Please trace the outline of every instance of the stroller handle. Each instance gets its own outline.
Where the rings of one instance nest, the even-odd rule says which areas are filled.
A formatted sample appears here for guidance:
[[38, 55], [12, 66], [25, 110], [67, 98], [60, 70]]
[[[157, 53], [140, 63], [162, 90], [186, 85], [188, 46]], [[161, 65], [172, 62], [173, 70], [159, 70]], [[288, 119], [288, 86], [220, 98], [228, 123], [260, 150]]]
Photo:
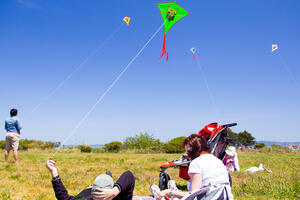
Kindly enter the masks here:
[[229, 123], [231, 124], [227, 124], [221, 125], [224, 127], [229, 127], [236, 126], [238, 124], [236, 123]]

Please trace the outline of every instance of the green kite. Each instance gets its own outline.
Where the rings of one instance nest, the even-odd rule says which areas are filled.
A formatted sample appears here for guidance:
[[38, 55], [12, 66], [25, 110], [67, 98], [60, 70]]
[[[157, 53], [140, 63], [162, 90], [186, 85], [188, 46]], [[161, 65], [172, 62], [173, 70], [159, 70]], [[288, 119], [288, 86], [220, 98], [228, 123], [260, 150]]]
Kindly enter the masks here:
[[167, 52], [165, 47], [166, 43], [166, 35], [173, 25], [177, 22], [184, 17], [189, 14], [185, 9], [180, 6], [175, 2], [167, 2], [163, 3], [157, 3], [157, 5], [161, 13], [164, 24], [164, 39], [163, 43], [162, 54], [160, 58], [162, 58], [165, 53], [167, 56], [166, 60], [168, 60], [168, 52]]

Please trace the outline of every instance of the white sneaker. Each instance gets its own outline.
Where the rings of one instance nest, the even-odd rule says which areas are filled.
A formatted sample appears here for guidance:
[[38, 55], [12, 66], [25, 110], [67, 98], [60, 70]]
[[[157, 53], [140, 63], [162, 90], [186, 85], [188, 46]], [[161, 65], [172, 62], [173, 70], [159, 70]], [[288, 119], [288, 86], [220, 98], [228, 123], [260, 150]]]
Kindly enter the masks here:
[[168, 185], [167, 183], [168, 189], [170, 189], [172, 191], [178, 191], [178, 187], [177, 189], [176, 184], [174, 180], [172, 180], [168, 181]]
[[150, 190], [152, 194], [154, 197], [154, 199], [158, 199], [159, 197], [159, 195], [160, 189], [157, 185], [153, 184], [150, 186]]

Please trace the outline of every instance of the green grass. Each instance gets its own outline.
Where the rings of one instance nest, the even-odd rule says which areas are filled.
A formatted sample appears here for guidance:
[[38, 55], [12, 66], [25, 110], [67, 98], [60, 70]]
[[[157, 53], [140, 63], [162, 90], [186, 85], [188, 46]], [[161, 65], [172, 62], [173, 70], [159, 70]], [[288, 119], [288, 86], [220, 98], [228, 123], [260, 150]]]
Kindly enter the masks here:
[[[103, 173], [108, 170], [112, 171], [114, 180], [115, 180], [126, 170], [131, 170], [136, 178], [136, 182], [135, 195], [150, 195], [149, 186], [154, 183], [158, 184], [159, 166], [165, 162], [178, 158], [181, 154], [144, 154], [131, 152], [111, 153], [81, 153], [76, 149], [69, 149], [58, 153], [56, 157], [58, 170], [61, 177], [70, 194], [77, 194], [83, 189], [91, 185], [98, 174]], [[250, 152], [239, 152], [239, 159], [241, 172], [232, 173], [233, 185], [233, 192], [236, 199], [300, 199], [300, 152], [268, 151], [252, 151]], [[19, 199], [28, 199], [33, 200], [46, 199], [55, 199], [52, 187], [50, 174], [45, 167], [45, 162], [52, 155], [54, 151], [29, 150], [19, 152], [20, 161], [18, 165], [14, 165], [12, 161], [12, 155], [10, 155], [11, 164], [0, 161], [0, 200]], [[270, 173], [263, 171], [253, 175], [242, 171], [252, 166], [258, 166], [261, 162], [274, 172]], [[186, 188], [186, 181], [178, 178], [178, 169], [168, 169], [166, 172], [179, 184], [181, 188]]]

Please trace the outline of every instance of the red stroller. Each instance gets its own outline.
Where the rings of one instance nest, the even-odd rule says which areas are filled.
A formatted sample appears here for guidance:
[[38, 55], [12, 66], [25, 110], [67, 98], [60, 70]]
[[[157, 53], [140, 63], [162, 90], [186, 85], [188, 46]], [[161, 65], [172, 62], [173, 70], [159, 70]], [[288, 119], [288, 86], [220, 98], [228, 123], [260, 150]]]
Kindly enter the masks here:
[[[211, 153], [221, 160], [223, 160], [224, 157], [226, 153], [225, 152], [227, 146], [231, 140], [229, 137], [228, 131], [229, 127], [235, 126], [238, 124], [236, 123], [221, 125], [216, 124], [218, 123], [212, 123], [208, 125], [207, 125], [202, 129], [198, 132], [198, 135], [202, 136], [207, 139], [209, 147], [210, 147]], [[159, 180], [159, 188], [162, 190], [167, 189], [167, 184], [170, 179], [169, 175], [165, 172], [166, 169], [171, 167], [174, 168], [179, 168], [179, 177], [186, 180], [189, 180], [190, 178], [188, 174], [189, 164], [191, 161], [188, 156], [185, 154], [179, 159], [177, 159], [166, 163], [160, 166], [161, 170], [160, 169]]]

